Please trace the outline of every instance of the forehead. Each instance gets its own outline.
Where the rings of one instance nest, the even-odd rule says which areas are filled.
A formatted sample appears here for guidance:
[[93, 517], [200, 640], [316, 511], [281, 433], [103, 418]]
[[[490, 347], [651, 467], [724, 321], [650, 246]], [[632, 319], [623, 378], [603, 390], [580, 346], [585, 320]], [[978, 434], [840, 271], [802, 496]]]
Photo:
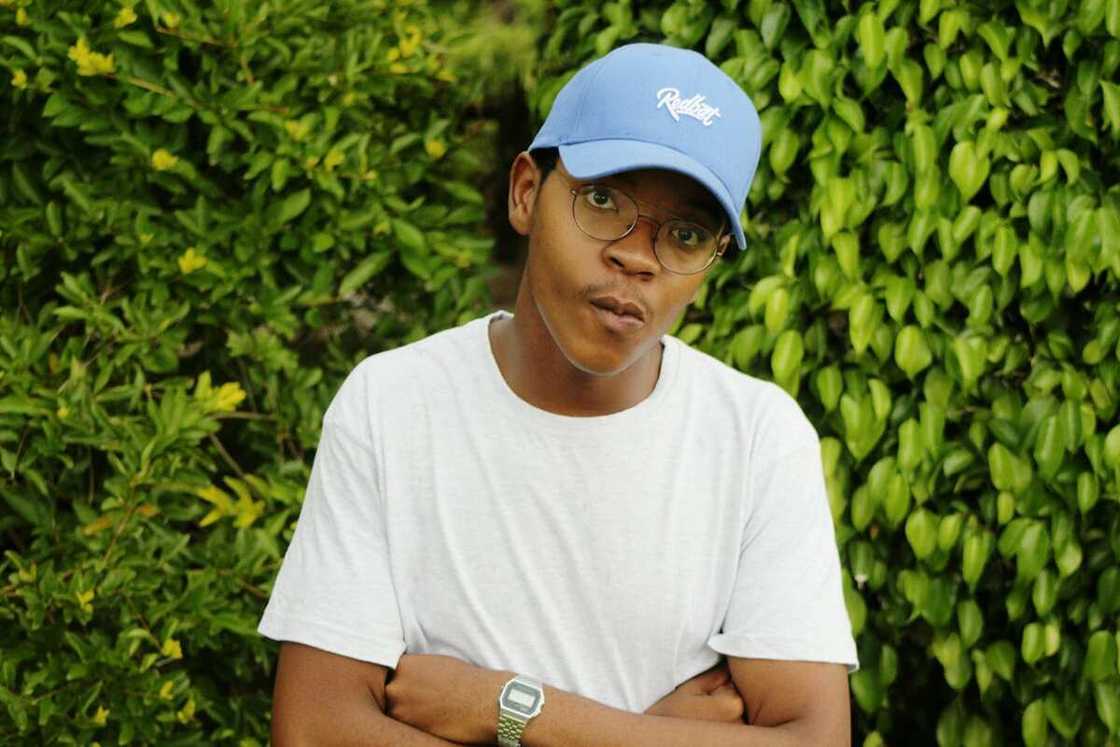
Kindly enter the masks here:
[[703, 219], [712, 224], [719, 224], [723, 218], [723, 210], [712, 194], [697, 181], [681, 173], [659, 169], [639, 169], [620, 173], [591, 180], [584, 180], [621, 188], [639, 200], [694, 219]]

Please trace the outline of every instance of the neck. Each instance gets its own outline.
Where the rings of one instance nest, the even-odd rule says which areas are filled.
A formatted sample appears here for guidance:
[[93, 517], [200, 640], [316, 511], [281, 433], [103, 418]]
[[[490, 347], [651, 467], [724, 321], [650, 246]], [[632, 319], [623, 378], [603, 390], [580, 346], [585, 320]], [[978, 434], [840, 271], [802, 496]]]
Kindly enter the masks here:
[[606, 375], [587, 372], [572, 364], [557, 345], [530, 299], [525, 299], [519, 294], [513, 319], [502, 319], [490, 324], [489, 337], [492, 351], [501, 373], [509, 387], [519, 398], [536, 407], [556, 414], [583, 417], [607, 415], [633, 407], [650, 395], [656, 385], [660, 373], [662, 346], [660, 342], [622, 371]]

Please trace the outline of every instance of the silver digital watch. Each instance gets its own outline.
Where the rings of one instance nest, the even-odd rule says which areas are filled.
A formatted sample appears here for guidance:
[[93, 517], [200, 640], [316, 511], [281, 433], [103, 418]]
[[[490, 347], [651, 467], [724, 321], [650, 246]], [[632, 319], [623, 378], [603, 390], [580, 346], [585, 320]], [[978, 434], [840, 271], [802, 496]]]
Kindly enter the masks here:
[[529, 721], [541, 713], [545, 699], [542, 685], [538, 679], [524, 675], [517, 675], [504, 685], [499, 696], [499, 716], [497, 729], [498, 747], [521, 747], [520, 738]]

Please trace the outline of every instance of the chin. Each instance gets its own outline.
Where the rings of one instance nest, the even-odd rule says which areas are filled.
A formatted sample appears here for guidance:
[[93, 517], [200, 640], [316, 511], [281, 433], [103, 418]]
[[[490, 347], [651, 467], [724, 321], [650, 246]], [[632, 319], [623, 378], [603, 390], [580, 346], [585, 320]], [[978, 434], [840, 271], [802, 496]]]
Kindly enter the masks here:
[[557, 340], [561, 350], [571, 365], [579, 370], [591, 375], [607, 377], [622, 373], [644, 357], [653, 344], [647, 340], [623, 340], [607, 337], [603, 339], [593, 335], [581, 334], [582, 330], [576, 330], [577, 338], [564, 341]]

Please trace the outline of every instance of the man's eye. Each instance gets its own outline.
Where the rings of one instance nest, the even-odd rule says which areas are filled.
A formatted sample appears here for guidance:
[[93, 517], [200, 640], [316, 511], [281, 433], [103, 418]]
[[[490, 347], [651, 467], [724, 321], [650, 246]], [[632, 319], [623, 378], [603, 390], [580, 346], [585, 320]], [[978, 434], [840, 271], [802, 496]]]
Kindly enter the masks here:
[[706, 238], [706, 232], [698, 227], [688, 226], [680, 226], [673, 229], [672, 233], [674, 242], [683, 247], [694, 248], [704, 243]]
[[585, 195], [585, 199], [593, 208], [608, 210], [616, 207], [611, 190], [603, 188], [595, 188], [587, 191]]

